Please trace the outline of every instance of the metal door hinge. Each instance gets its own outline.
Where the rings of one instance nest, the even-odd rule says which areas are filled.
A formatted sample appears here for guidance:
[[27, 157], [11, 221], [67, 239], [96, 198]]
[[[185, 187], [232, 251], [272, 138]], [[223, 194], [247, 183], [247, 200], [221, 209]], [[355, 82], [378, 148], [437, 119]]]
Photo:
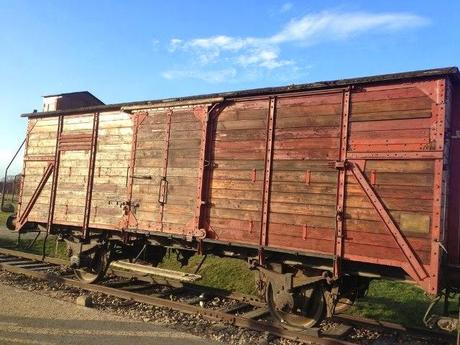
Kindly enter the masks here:
[[338, 170], [340, 170], [348, 168], [348, 164], [346, 160], [342, 161], [337, 161], [329, 162], [328, 165], [329, 167], [334, 168]]

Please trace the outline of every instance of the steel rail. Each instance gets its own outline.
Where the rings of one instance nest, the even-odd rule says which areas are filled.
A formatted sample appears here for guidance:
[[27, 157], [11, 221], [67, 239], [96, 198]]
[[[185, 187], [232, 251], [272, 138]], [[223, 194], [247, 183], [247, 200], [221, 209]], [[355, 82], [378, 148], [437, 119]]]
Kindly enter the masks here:
[[[149, 283], [158, 283], [158, 285], [164, 285], [176, 288], [180, 287], [199, 292], [207, 292], [217, 296], [236, 300], [247, 303], [255, 307], [262, 307], [266, 304], [261, 300], [254, 296], [236, 292], [215, 288], [207, 287], [200, 285], [189, 283], [170, 280], [162, 278], [155, 279], [148, 275], [144, 274], [116, 269], [109, 267], [109, 272], [118, 277], [128, 279], [132, 278]], [[66, 266], [69, 262], [66, 260], [46, 256], [43, 261], [41, 255], [12, 250], [5, 248], [0, 248], [0, 254], [14, 256], [36, 261], [40, 261], [61, 266]]]
[[266, 306], [266, 303], [254, 296], [236, 292], [194, 284], [192, 283], [175, 281], [163, 278], [158, 278], [143, 274], [136, 274], [135, 272], [125, 271], [109, 268], [109, 272], [116, 276], [129, 279], [132, 278], [148, 283], [156, 283], [159, 285], [163, 285], [175, 288], [184, 288], [191, 291], [202, 293], [208, 293], [218, 297], [226, 298], [246, 303], [249, 305], [260, 308]]
[[[47, 280], [88, 291], [101, 293], [112, 296], [137, 302], [171, 309], [188, 314], [201, 316], [212, 321], [219, 321], [228, 324], [261, 332], [267, 332], [273, 335], [283, 338], [296, 341], [311, 342], [318, 344], [331, 345], [336, 344], [351, 345], [354, 343], [338, 339], [319, 336], [318, 329], [309, 329], [297, 331], [288, 330], [270, 322], [264, 321], [259, 321], [241, 316], [231, 314], [224, 311], [208, 309], [185, 303], [129, 291], [101, 285], [83, 283], [74, 279], [53, 275], [48, 272], [37, 271], [26, 267], [22, 267], [17, 261], [9, 261], [3, 262], [0, 258], [0, 268], [13, 273], [20, 274], [43, 280]], [[0, 254], [20, 258], [28, 259], [32, 261], [43, 261], [58, 266], [62, 265], [63, 260], [48, 258], [41, 260], [41, 256], [37, 255], [0, 248]], [[18, 264], [16, 267], [13, 263]]]
[[436, 337], [445, 339], [450, 340], [455, 340], [457, 335], [454, 333], [448, 333], [444, 331], [435, 330], [426, 328], [405, 326], [401, 324], [385, 321], [381, 321], [350, 315], [342, 314], [338, 314], [333, 316], [332, 320], [339, 322], [349, 324], [356, 326], [367, 327], [374, 327], [386, 330], [386, 331], [399, 333], [404, 334], [409, 334], [416, 337]]
[[[220, 310], [207, 309], [184, 302], [173, 301], [159, 297], [128, 291], [113, 287], [83, 283], [75, 279], [57, 276], [49, 273], [34, 270], [34, 266], [22, 263], [25, 267], [21, 267], [21, 259], [27, 259], [33, 261], [48, 263], [55, 266], [65, 266], [69, 263], [62, 259], [47, 257], [43, 260], [41, 255], [22, 252], [4, 248], [0, 248], [0, 255], [11, 256], [13, 261], [0, 259], [0, 268], [13, 273], [21, 274], [43, 280], [50, 280], [87, 291], [103, 293], [111, 296], [156, 306], [168, 308], [189, 314], [198, 315], [210, 320], [223, 322], [229, 324], [262, 332], [268, 332], [273, 335], [290, 340], [312, 342], [316, 344], [355, 344], [344, 340], [321, 336], [316, 329], [301, 331], [287, 330], [275, 324], [265, 321], [258, 321], [247, 317], [234, 315]], [[342, 324], [346, 324], [361, 327], [373, 327], [388, 332], [411, 335], [417, 337], [436, 337], [446, 339], [450, 341], [455, 339], [456, 335], [440, 331], [406, 326], [395, 323], [342, 314], [334, 315], [332, 320]], [[263, 308], [265, 303], [248, 295], [187, 283], [177, 282], [178, 285], [168, 285], [178, 288], [182, 287], [189, 291], [206, 292], [213, 296], [223, 297], [239, 301], [258, 308]], [[126, 278], [133, 278], [148, 283], [155, 283], [156, 281], [146, 275], [125, 271], [109, 269], [115, 276]], [[167, 284], [159, 283], [159, 285], [167, 285]]]

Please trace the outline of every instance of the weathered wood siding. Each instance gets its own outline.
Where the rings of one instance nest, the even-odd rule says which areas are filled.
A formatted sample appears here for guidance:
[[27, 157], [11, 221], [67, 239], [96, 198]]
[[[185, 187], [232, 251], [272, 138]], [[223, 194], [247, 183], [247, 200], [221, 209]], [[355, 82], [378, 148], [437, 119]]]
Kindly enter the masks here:
[[[436, 132], [439, 128], [434, 99], [436, 81], [360, 88], [352, 91], [349, 124], [347, 157], [364, 162], [364, 173], [421, 261], [426, 265], [430, 264], [432, 218], [435, 159], [394, 159], [393, 154], [439, 151], [436, 141]], [[271, 247], [330, 254], [334, 252], [338, 171], [330, 165], [339, 159], [340, 124], [343, 108], [342, 92], [327, 94], [279, 97], [276, 102], [273, 166], [270, 186], [268, 243]], [[224, 109], [218, 118], [215, 133], [214, 166], [211, 183], [211, 206], [209, 235], [216, 239], [247, 244], [260, 244], [264, 166], [269, 110], [269, 100], [238, 101]], [[402, 262], [406, 260], [397, 244], [350, 171], [346, 177], [344, 258], [368, 260], [375, 262]]]
[[339, 144], [340, 120], [342, 112], [342, 92], [328, 94], [281, 98], [277, 101], [274, 146], [273, 168], [269, 209], [268, 245], [280, 248], [298, 249], [307, 251], [333, 253], [333, 246], [337, 185], [337, 171], [329, 163], [337, 159], [339, 154]]
[[[339, 172], [333, 165], [340, 157], [341, 123], [345, 107], [345, 89], [332, 89], [324, 92], [309, 92], [236, 99], [225, 102], [218, 114], [211, 113], [207, 137], [203, 137], [204, 124], [195, 106], [152, 108], [128, 114], [121, 112], [100, 113], [90, 223], [90, 227], [116, 229], [123, 227], [121, 202], [131, 202], [134, 220], [130, 219], [128, 228], [179, 234], [185, 234], [196, 225], [200, 207], [205, 215], [201, 222], [210, 238], [227, 242], [293, 250], [297, 252], [334, 254], [336, 232]], [[367, 179], [420, 262], [433, 271], [438, 268], [439, 251], [436, 242], [442, 239], [442, 197], [443, 159], [448, 153], [444, 146], [445, 127], [449, 125], [446, 106], [445, 79], [359, 87], [351, 89], [346, 158], [361, 167]], [[343, 257], [347, 259], [398, 266], [407, 260], [354, 176], [347, 169], [345, 188]], [[55, 223], [81, 226], [83, 219], [89, 162], [89, 149], [77, 145], [77, 149], [61, 151], [55, 218]], [[22, 196], [22, 209], [26, 205], [49, 163], [39, 157], [54, 157], [56, 145], [57, 118], [30, 119], [31, 130], [27, 145]], [[93, 114], [64, 116], [63, 135], [88, 135], [92, 132]], [[47, 222], [51, 176], [29, 217], [30, 221]], [[270, 179], [265, 179], [270, 98], [274, 99], [273, 146]], [[209, 180], [204, 180], [203, 186], [208, 192], [200, 206], [201, 165], [209, 171]], [[266, 244], [263, 238], [262, 213], [265, 208], [269, 211]], [[165, 204], [158, 202], [161, 180], [167, 181]], [[210, 161], [202, 162], [204, 139], [209, 143]], [[458, 236], [450, 235], [454, 240], [452, 260], [458, 261]], [[264, 183], [269, 190], [269, 199], [264, 194]]]
[[[153, 109], [139, 114], [139, 124], [137, 136], [134, 176], [133, 181], [133, 202], [139, 205], [136, 210], [137, 227], [134, 223], [132, 227], [178, 234], [184, 234], [189, 222], [193, 221], [196, 201], [196, 191], [198, 182], [199, 154], [201, 143], [201, 122], [194, 114], [192, 107], [176, 107], [167, 109]], [[159, 202], [160, 183], [163, 178], [167, 181], [166, 193], [165, 198], [166, 202], [163, 206]]]
[[[132, 137], [132, 121], [129, 115], [125, 113], [112, 113], [108, 112], [100, 114], [94, 184], [91, 207], [90, 225], [102, 228], [110, 228], [118, 227], [118, 221], [121, 217], [122, 212], [118, 204], [126, 199], [126, 176], [130, 158]], [[86, 193], [89, 162], [89, 150], [78, 149], [78, 141], [72, 144], [75, 149], [65, 148], [61, 151], [57, 187], [54, 222], [58, 224], [82, 226]], [[22, 209], [26, 206], [42, 177], [48, 163], [55, 155], [58, 118], [42, 118], [35, 120], [30, 120], [31, 125], [36, 122], [29, 135], [28, 143], [25, 154]], [[91, 135], [93, 123], [93, 114], [85, 114], [64, 117], [62, 135]], [[53, 176], [51, 175], [29, 216], [29, 221], [42, 222], [47, 222], [49, 206], [51, 181]], [[40, 160], [46, 156], [49, 160]]]
[[[80, 150], [78, 146], [82, 140], [76, 140], [68, 144], [68, 147], [61, 146], [60, 158], [55, 206], [54, 221], [59, 224], [76, 224], [81, 225], [83, 221], [89, 162], [89, 151], [85, 150]], [[93, 115], [66, 116], [63, 120], [62, 136], [91, 135], [93, 124]]]
[[110, 229], [117, 229], [122, 216], [122, 210], [120, 204], [127, 200], [127, 188], [126, 183], [128, 171], [127, 170], [130, 164], [131, 151], [133, 127], [131, 116], [123, 112], [109, 112], [100, 114], [94, 176], [90, 221], [89, 226]]
[[[29, 120], [28, 130], [30, 130], [25, 150], [22, 184], [22, 194], [19, 215], [29, 202], [47, 167], [49, 160], [45, 160], [46, 157], [51, 158], [55, 156], [58, 118], [41, 118]], [[48, 211], [49, 207], [50, 189], [52, 178], [51, 174], [44, 188], [36, 202], [29, 216], [29, 220], [34, 221], [47, 221]]]
[[[348, 153], [377, 154], [428, 152], [437, 150], [435, 137], [437, 116], [432, 110], [435, 104], [434, 97], [436, 82], [426, 82], [373, 87], [367, 87], [352, 94]], [[394, 220], [405, 235], [421, 261], [426, 264], [430, 263], [431, 240], [431, 230], [433, 211], [434, 159], [418, 160], [414, 159], [406, 160], [402, 156], [400, 160], [366, 160], [365, 173], [371, 183]], [[405, 258], [364, 193], [353, 177], [348, 174], [346, 188], [346, 238], [345, 255], [368, 257], [405, 261]]]
[[267, 121], [267, 100], [260, 101], [243, 101], [227, 106], [219, 115], [213, 126], [213, 168], [211, 177], [209, 235], [213, 238], [220, 240], [250, 244], [258, 244], [259, 239], [263, 189], [263, 178]]

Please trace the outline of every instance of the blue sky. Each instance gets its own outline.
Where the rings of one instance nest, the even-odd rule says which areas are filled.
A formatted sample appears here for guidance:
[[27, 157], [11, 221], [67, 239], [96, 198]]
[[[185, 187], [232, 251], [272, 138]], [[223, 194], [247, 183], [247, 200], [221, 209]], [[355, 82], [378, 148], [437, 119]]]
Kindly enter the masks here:
[[23, 139], [26, 122], [17, 115], [41, 108], [41, 96], [54, 93], [88, 90], [107, 103], [161, 98], [258, 87], [281, 85], [455, 65], [460, 65], [460, 24], [457, 17], [460, 12], [460, 1], [391, 1], [161, 1], [88, 1], [84, 0], [48, 1], [0, 0], [0, 81], [1, 125], [0, 171]]

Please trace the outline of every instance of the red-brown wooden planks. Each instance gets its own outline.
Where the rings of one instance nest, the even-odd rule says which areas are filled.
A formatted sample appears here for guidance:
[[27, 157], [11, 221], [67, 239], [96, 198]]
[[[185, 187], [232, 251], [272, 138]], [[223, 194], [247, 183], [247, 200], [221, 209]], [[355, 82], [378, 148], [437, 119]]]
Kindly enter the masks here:
[[[346, 157], [351, 160], [357, 158], [367, 180], [419, 259], [431, 270], [432, 282], [437, 279], [437, 265], [431, 261], [438, 251], [432, 244], [438, 235], [432, 231], [433, 224], [439, 224], [439, 196], [434, 197], [433, 191], [438, 190], [440, 168], [435, 169], [435, 159], [443, 156], [444, 125], [450, 123], [444, 116], [445, 95], [440, 88], [442, 80], [395, 82], [351, 88], [351, 103]], [[291, 249], [298, 252], [333, 253], [336, 217], [337, 171], [333, 166], [339, 154], [343, 90], [318, 93], [287, 94], [277, 95], [275, 101], [272, 167], [270, 173], [267, 245], [273, 248]], [[204, 182], [209, 195], [207, 226], [208, 237], [225, 242], [259, 245], [263, 206], [264, 162], [266, 157], [270, 94], [266, 97], [235, 99], [228, 101], [209, 126], [210, 178]], [[196, 215], [199, 162], [202, 152], [202, 123], [190, 106], [171, 108], [172, 114], [168, 119], [167, 109], [150, 109], [142, 118], [136, 138], [132, 190], [138, 229], [159, 230], [173, 234], [184, 234], [186, 228]], [[133, 113], [101, 113], [95, 168], [90, 227], [101, 228], [116, 225], [122, 213], [119, 203], [125, 201], [133, 141]], [[345, 258], [405, 267], [405, 257], [353, 175], [346, 173], [343, 251]], [[65, 224], [78, 224], [84, 207], [82, 190], [87, 178], [88, 144], [92, 116], [84, 115], [65, 116], [61, 147], [64, 152], [61, 160], [55, 221]], [[57, 118], [39, 118], [29, 136], [22, 202], [30, 199], [47, 163], [42, 157], [53, 158], [56, 139]], [[449, 262], [459, 264], [460, 242], [457, 228], [458, 218], [449, 216]], [[47, 183], [30, 216], [31, 220], [44, 221], [51, 189]], [[162, 176], [167, 179], [168, 202], [161, 206], [157, 201]], [[458, 112], [458, 90], [455, 90], [454, 111]], [[454, 120], [452, 134], [460, 128]], [[455, 140], [452, 146], [456, 153]]]

